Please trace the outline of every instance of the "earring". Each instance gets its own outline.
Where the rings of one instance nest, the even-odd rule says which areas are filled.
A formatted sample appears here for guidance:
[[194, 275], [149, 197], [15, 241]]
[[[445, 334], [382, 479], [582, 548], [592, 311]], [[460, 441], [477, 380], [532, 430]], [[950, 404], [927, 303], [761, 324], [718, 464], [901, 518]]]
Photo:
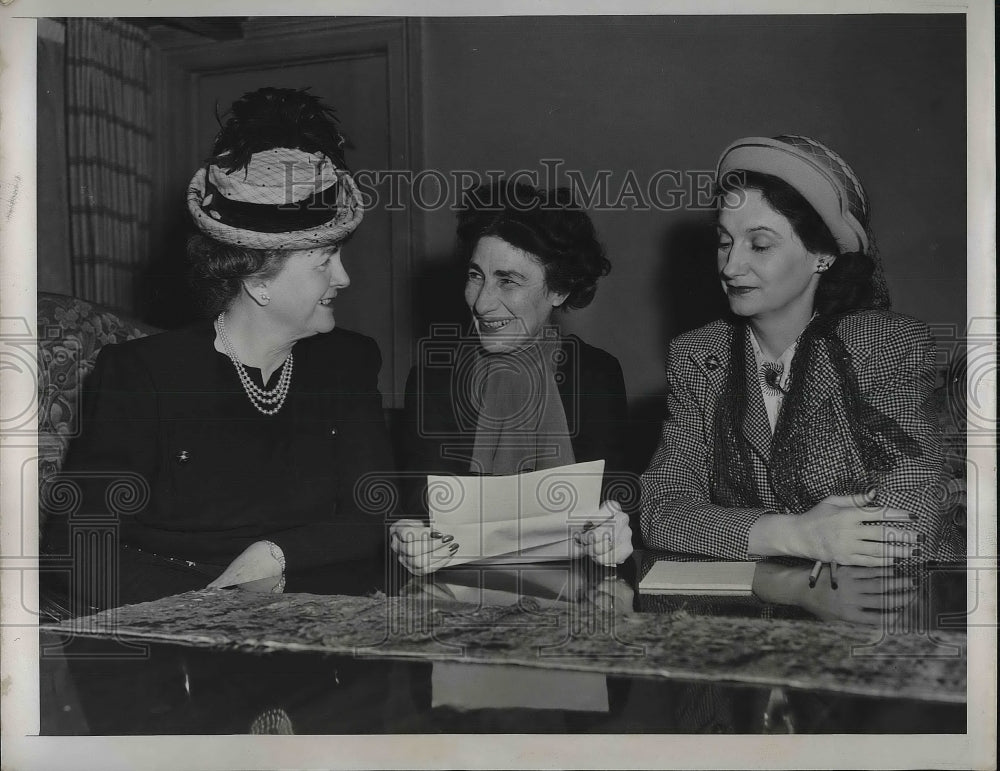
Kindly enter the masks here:
[[821, 273], [826, 271], [830, 267], [828, 263], [820, 263], [817, 267], [817, 272]]
[[264, 293], [260, 295], [260, 301], [262, 305], [267, 305], [270, 301], [270, 296], [265, 293]]

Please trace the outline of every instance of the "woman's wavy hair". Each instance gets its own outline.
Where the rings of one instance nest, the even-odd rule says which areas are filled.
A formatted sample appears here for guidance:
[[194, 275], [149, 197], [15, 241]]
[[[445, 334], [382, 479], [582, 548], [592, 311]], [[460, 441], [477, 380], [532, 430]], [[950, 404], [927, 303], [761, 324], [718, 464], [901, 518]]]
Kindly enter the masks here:
[[214, 317], [228, 309], [239, 294], [245, 280], [252, 278], [271, 279], [281, 271], [292, 252], [285, 250], [264, 250], [241, 247], [223, 243], [204, 235], [193, 235], [187, 242], [188, 280], [200, 308], [207, 317]]
[[610, 272], [611, 266], [589, 216], [574, 200], [567, 188], [541, 190], [526, 184], [500, 180], [496, 184], [478, 187], [467, 194], [458, 217], [457, 237], [459, 255], [467, 263], [481, 238], [494, 236], [537, 258], [544, 269], [547, 289], [552, 292], [568, 295], [561, 308], [582, 308], [590, 304], [596, 293], [598, 280]]

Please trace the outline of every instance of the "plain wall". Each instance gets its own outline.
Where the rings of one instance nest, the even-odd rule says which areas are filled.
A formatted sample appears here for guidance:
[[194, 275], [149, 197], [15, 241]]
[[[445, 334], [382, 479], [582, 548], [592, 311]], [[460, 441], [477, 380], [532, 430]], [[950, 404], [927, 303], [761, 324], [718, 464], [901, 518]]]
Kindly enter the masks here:
[[[421, 27], [424, 168], [443, 170], [544, 170], [541, 159], [560, 159], [589, 179], [600, 169], [611, 169], [610, 190], [618, 191], [630, 169], [643, 185], [660, 169], [713, 171], [719, 154], [733, 139], [750, 135], [805, 134], [828, 144], [851, 164], [867, 187], [872, 204], [874, 228], [896, 308], [932, 324], [966, 325], [966, 162], [965, 21], [962, 15], [884, 16], [717, 17], [616, 17], [425, 19]], [[622, 363], [634, 415], [640, 423], [654, 425], [662, 406], [664, 356], [671, 336], [719, 316], [713, 245], [693, 223], [705, 213], [631, 210], [591, 212], [614, 267], [591, 307], [563, 316], [563, 327], [615, 354]], [[434, 283], [453, 274], [454, 212], [443, 209], [425, 212], [421, 264], [417, 266], [416, 303], [439, 295]], [[640, 458], [656, 437], [645, 433], [634, 450]]]

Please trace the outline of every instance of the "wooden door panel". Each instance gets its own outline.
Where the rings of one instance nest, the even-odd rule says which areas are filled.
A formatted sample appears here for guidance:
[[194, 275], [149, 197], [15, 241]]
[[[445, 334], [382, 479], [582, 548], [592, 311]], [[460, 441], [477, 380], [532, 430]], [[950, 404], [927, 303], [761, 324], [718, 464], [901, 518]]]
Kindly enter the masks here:
[[[266, 85], [299, 88], [306, 87], [335, 108], [349, 142], [345, 153], [352, 172], [409, 169], [420, 162], [410, 154], [419, 151], [419, 57], [415, 50], [418, 37], [405, 19], [300, 19], [253, 19], [245, 23], [241, 40], [191, 42], [191, 38], [163, 41], [156, 57], [160, 89], [156, 101], [163, 137], [157, 148], [158, 186], [154, 192], [165, 211], [208, 152], [217, 130], [216, 105], [223, 111], [240, 95]], [[410, 209], [386, 211], [388, 181], [373, 190], [370, 180], [366, 193], [377, 193], [358, 230], [344, 250], [344, 262], [353, 283], [336, 302], [337, 324], [374, 337], [382, 350], [384, 365], [379, 381], [386, 406], [401, 408], [403, 389], [410, 364], [412, 327], [410, 279], [415, 217]], [[157, 232], [176, 230], [169, 222], [157, 227]]]

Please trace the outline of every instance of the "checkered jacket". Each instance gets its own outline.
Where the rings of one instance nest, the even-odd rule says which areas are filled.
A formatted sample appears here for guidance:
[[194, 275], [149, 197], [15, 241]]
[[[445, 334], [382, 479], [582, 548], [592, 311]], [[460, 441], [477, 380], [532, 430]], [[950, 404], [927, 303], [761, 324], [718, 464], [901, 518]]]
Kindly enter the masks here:
[[[748, 532], [760, 516], [770, 513], [800, 514], [828, 495], [862, 492], [868, 486], [872, 470], [866, 470], [849, 432], [845, 403], [826, 346], [817, 345], [815, 358], [801, 385], [810, 388], [804, 406], [809, 417], [794, 444], [803, 451], [780, 469], [771, 463], [771, 435], [749, 339], [746, 354], [749, 402], [742, 430], [752, 448], [751, 463], [763, 508], [751, 507], [738, 491], [727, 497], [713, 484], [713, 418], [725, 382], [734, 327], [723, 319], [674, 339], [666, 364], [668, 417], [663, 426], [659, 447], [641, 481], [641, 528], [646, 543], [655, 548], [733, 559], [748, 559]], [[935, 544], [940, 533], [939, 489], [943, 463], [940, 433], [931, 402], [935, 378], [935, 348], [927, 326], [915, 319], [885, 311], [863, 311], [843, 317], [836, 329], [850, 356], [862, 397], [872, 407], [893, 420], [920, 448], [914, 458], [889, 442], [881, 433], [877, 435], [892, 460], [891, 468], [874, 481], [879, 493], [875, 503], [910, 511], [918, 516], [917, 528], [929, 534], [928, 546]], [[801, 511], [782, 510], [774, 484], [796, 485], [796, 499], [814, 502]]]

